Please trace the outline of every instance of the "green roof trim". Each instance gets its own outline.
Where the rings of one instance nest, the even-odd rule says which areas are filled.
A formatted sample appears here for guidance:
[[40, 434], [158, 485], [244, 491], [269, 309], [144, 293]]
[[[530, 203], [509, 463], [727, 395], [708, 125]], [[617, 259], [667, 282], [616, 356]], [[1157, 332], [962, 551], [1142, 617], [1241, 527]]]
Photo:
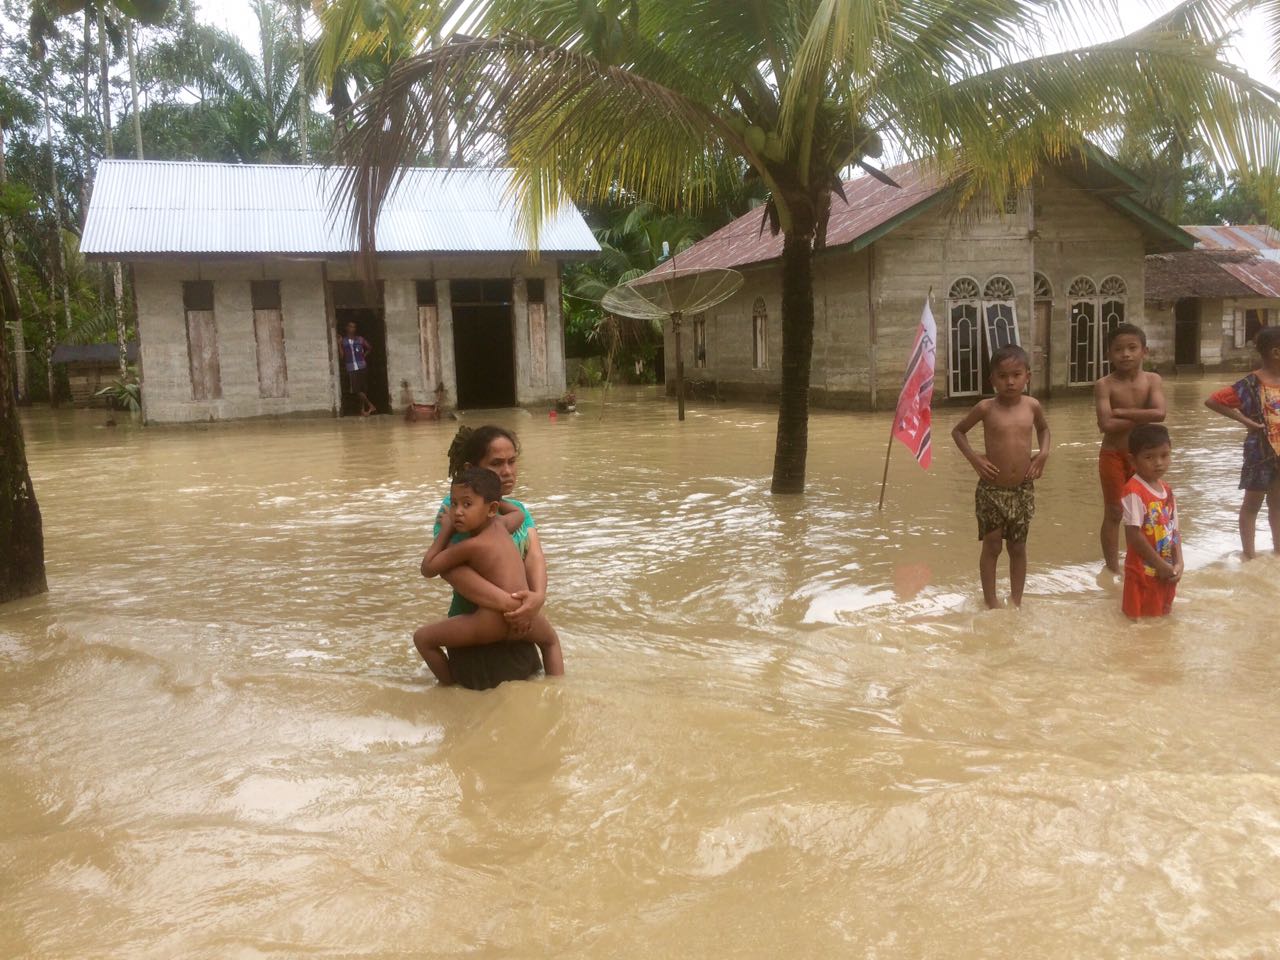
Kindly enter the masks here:
[[847, 249], [851, 252], [857, 252], [869, 246], [893, 230], [938, 205], [944, 200], [951, 188], [949, 185], [940, 188], [933, 194], [872, 229], [865, 232], [850, 242], [834, 249]]
[[1125, 213], [1149, 227], [1158, 234], [1186, 249], [1193, 249], [1197, 242], [1196, 237], [1175, 224], [1165, 219], [1130, 196], [1112, 196], [1102, 198], [1107, 202], [1112, 204]]
[[1135, 192], [1144, 192], [1150, 186], [1140, 178], [1136, 174], [1100, 148], [1087, 141], [1081, 151], [1082, 158], [1088, 163], [1095, 163], [1105, 171], [1123, 183]]

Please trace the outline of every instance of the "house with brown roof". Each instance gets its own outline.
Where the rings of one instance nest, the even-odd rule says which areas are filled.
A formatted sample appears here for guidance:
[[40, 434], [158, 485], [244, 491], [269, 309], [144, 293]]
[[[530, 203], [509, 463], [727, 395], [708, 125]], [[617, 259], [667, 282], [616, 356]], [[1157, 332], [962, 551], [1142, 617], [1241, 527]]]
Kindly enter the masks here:
[[[895, 403], [922, 308], [929, 292], [938, 327], [937, 397], [972, 398], [987, 392], [987, 360], [995, 349], [1010, 342], [1025, 346], [1032, 358], [1034, 392], [1088, 386], [1107, 371], [1106, 332], [1125, 320], [1146, 326], [1154, 364], [1173, 364], [1173, 318], [1153, 324], [1145, 312], [1144, 268], [1146, 255], [1191, 249], [1196, 238], [1142, 206], [1135, 197], [1141, 184], [1104, 154], [1092, 150], [1046, 169], [1001, 209], [957, 210], [954, 186], [909, 163], [887, 171], [898, 187], [864, 176], [844, 183], [845, 200], [833, 194], [825, 247], [814, 256], [815, 340], [812, 369], [812, 401], [828, 407], [884, 408]], [[720, 396], [766, 399], [777, 395], [781, 355], [781, 236], [772, 236], [759, 210], [739, 218], [651, 272], [729, 267], [742, 271], [746, 282], [733, 298], [685, 322], [682, 334], [686, 379], [703, 381]], [[673, 380], [676, 341], [668, 328], [664, 349], [669, 385]]]
[[1171, 324], [1175, 332], [1174, 360], [1181, 369], [1246, 369], [1257, 363], [1253, 342], [1261, 327], [1280, 324], [1280, 232], [1268, 225], [1217, 226], [1183, 226], [1198, 241], [1194, 250], [1150, 255], [1146, 261], [1146, 314], [1161, 326]]

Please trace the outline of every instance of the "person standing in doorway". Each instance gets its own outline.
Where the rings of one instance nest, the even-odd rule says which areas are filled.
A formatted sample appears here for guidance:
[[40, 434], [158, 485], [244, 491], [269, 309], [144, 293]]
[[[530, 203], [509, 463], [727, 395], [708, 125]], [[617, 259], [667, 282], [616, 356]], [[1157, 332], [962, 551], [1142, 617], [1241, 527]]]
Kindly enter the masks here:
[[347, 379], [348, 393], [356, 398], [361, 405], [360, 416], [368, 416], [376, 411], [376, 407], [372, 404], [367, 395], [368, 387], [368, 363], [372, 350], [370, 343], [358, 333], [358, 325], [353, 321], [348, 321], [345, 326], [345, 334], [339, 338], [340, 354]]

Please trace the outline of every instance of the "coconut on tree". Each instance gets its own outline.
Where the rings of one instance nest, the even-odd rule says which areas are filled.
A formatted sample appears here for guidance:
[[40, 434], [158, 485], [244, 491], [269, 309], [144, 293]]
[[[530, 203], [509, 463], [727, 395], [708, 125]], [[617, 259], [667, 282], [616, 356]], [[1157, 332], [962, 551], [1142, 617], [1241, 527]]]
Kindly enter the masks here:
[[[1107, 23], [1116, 13], [1108, 0], [904, 0], [892, 3], [839, 0], [473, 0], [450, 9], [449, 23], [468, 23], [471, 36], [428, 47], [397, 64], [355, 103], [340, 151], [354, 203], [353, 224], [365, 249], [371, 252], [377, 213], [404, 166], [428, 156], [438, 118], [431, 105], [455, 88], [482, 90], [476, 122], [457, 135], [478, 142], [499, 133], [515, 175], [530, 232], [565, 194], [591, 204], [619, 191], [669, 209], [697, 209], [714, 200], [719, 171], [743, 163], [768, 188], [767, 224], [783, 234], [781, 383], [772, 491], [795, 494], [804, 490], [813, 323], [812, 264], [845, 173], [858, 166], [877, 175], [872, 161], [886, 142], [962, 184], [957, 196], [998, 202], [1027, 183], [1042, 164], [1083, 148], [1090, 137], [1106, 140], [1126, 116], [1158, 116], [1194, 131], [1213, 151], [1241, 169], [1276, 169], [1280, 95], [1217, 56], [1234, 10], [1234, 0], [1188, 0], [1141, 29], [1106, 42], [1049, 53], [1040, 50], [1042, 35], [1070, 36], [1072, 22]], [[438, 35], [447, 24], [424, 25], [421, 35]], [[332, 6], [362, 8], [361, 0], [339, 0]]]

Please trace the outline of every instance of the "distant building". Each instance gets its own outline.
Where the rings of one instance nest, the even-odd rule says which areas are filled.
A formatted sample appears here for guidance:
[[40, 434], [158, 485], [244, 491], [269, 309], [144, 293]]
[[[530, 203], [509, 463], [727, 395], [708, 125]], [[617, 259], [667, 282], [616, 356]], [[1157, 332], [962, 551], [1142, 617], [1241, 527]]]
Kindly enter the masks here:
[[1147, 257], [1147, 313], [1163, 325], [1172, 325], [1175, 331], [1175, 363], [1195, 370], [1221, 368], [1232, 369], [1252, 368], [1258, 359], [1252, 342], [1260, 328], [1280, 324], [1280, 231], [1265, 225], [1238, 226], [1187, 226], [1182, 228], [1198, 239], [1194, 250]]
[[[1143, 312], [1145, 255], [1192, 248], [1195, 238], [1142, 206], [1134, 197], [1141, 184], [1104, 154], [1094, 151], [1046, 169], [1004, 208], [955, 212], [951, 188], [914, 164], [888, 170], [898, 188], [864, 175], [843, 184], [848, 203], [833, 194], [825, 249], [814, 255], [815, 323], [811, 397], [820, 406], [881, 408], [895, 403], [917, 325], [929, 289], [938, 329], [938, 397], [971, 398], [987, 392], [988, 357], [1003, 343], [1021, 343], [1032, 357], [1034, 392], [1087, 386], [1107, 371], [1106, 332], [1124, 320], [1146, 325], [1154, 364], [1169, 366], [1173, 360], [1173, 320], [1155, 322]], [[721, 396], [774, 398], [780, 385], [782, 236], [772, 236], [758, 210], [736, 220], [651, 272], [730, 266], [743, 272], [747, 282], [733, 298], [684, 323], [683, 347], [686, 378], [704, 381]], [[666, 330], [665, 352], [669, 389], [675, 364], [674, 337]]]
[[[119, 358], [119, 347], [117, 343], [97, 343], [88, 345], [70, 344], [60, 344], [56, 346], [52, 358], [52, 364], [65, 366], [72, 402], [78, 404], [107, 403], [102, 398], [94, 399], [98, 391], [114, 383], [120, 377]], [[126, 361], [132, 365], [138, 361], [138, 343], [131, 341], [126, 344]]]
[[354, 272], [355, 245], [344, 216], [335, 216], [338, 172], [319, 167], [105, 160], [99, 165], [80, 249], [91, 259], [124, 261], [132, 266], [137, 300], [144, 419], [155, 423], [341, 412], [343, 379], [335, 336], [352, 319], [372, 346], [370, 397], [383, 412], [411, 401], [430, 402], [440, 387], [450, 407], [500, 407], [553, 400], [566, 389], [559, 277], [562, 262], [598, 253], [599, 247], [577, 210], [566, 206], [542, 225], [536, 262], [517, 224], [507, 169], [410, 169], [387, 201], [377, 227], [377, 292], [371, 294]]

